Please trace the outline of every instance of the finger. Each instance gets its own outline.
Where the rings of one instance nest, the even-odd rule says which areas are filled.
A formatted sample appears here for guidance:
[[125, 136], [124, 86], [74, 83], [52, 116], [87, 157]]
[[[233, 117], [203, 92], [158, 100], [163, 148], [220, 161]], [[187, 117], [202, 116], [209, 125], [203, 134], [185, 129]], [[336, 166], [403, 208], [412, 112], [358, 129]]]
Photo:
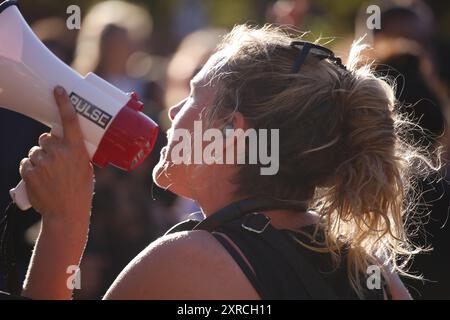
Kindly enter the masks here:
[[79, 143], [83, 141], [81, 129], [79, 123], [76, 112], [64, 88], [59, 86], [55, 88], [54, 93], [55, 99], [59, 109], [62, 122], [63, 129], [64, 135], [64, 140], [73, 143]]
[[43, 141], [50, 139], [51, 135], [50, 133], [44, 133], [40, 135], [38, 141], [40, 146], [43, 146], [41, 145]]
[[40, 166], [39, 165], [44, 157], [45, 157], [45, 152], [42, 148], [34, 146], [30, 151], [28, 155], [29, 158], [34, 167]]
[[39, 138], [39, 146], [47, 153], [48, 153], [55, 149], [56, 147], [60, 142], [60, 138], [56, 137], [56, 136], [49, 133], [43, 133]]
[[27, 180], [27, 179], [29, 176], [30, 172], [32, 172], [34, 168], [34, 167], [29, 158], [25, 158], [21, 160], [19, 168], [19, 172], [22, 178], [22, 179]]
[[28, 159], [30, 156], [30, 154], [32, 154], [36, 148], [40, 148], [38, 146], [34, 146], [29, 150], [28, 155]]

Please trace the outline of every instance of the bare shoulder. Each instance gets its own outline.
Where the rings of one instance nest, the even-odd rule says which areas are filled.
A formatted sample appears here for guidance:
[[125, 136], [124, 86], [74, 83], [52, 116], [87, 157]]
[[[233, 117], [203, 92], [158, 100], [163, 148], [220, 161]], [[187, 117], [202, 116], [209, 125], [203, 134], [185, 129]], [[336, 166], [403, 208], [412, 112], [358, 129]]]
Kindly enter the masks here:
[[258, 295], [234, 260], [222, 246], [210, 233], [203, 231], [186, 231], [164, 236], [152, 243], [135, 258], [129, 264], [121, 273], [105, 295], [105, 299], [259, 299]]

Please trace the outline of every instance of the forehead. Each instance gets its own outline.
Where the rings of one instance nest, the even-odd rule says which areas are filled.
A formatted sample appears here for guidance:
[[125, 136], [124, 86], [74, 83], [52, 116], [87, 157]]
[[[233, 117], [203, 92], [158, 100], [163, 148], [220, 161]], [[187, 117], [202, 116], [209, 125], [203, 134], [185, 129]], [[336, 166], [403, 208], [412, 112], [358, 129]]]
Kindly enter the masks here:
[[213, 87], [216, 83], [215, 76], [219, 73], [222, 68], [223, 60], [223, 55], [219, 52], [211, 56], [205, 64], [197, 74], [193, 78], [191, 82], [197, 87]]

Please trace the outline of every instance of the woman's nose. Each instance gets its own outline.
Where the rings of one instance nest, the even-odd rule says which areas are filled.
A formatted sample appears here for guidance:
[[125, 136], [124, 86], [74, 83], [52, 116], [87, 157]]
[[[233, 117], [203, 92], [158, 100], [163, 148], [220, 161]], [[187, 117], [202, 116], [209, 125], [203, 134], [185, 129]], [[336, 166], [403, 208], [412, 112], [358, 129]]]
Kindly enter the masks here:
[[173, 121], [175, 117], [176, 116], [183, 105], [183, 103], [186, 101], [184, 100], [182, 101], [176, 105], [171, 107], [168, 112], [168, 115], [170, 120]]

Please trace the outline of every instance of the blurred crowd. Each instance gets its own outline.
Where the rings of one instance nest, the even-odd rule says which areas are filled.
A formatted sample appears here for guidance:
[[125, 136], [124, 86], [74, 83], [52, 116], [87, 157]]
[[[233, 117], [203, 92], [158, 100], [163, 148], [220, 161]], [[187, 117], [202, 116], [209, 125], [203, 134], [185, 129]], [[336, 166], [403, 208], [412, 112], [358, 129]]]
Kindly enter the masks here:
[[[93, 72], [125, 91], [136, 91], [145, 105], [144, 112], [158, 122], [164, 132], [170, 125], [166, 109], [189, 95], [189, 81], [207, 60], [227, 29], [213, 28], [203, 1], [181, 1], [172, 14], [170, 36], [160, 31], [155, 34], [154, 21], [148, 8], [130, 2], [114, 1], [102, 1], [83, 12], [81, 30], [69, 30], [64, 19], [60, 17], [49, 17], [33, 22], [32, 29], [49, 49], [62, 60], [82, 74]], [[449, 97], [450, 89], [449, 43], [438, 39], [433, 10], [424, 2], [418, 1], [381, 1], [381, 30], [370, 30], [367, 26], [367, 3], [355, 14], [354, 33], [338, 36], [329, 46], [345, 58], [350, 44], [354, 39], [365, 35], [364, 40], [374, 48], [367, 52], [367, 58], [374, 61], [379, 74], [396, 80], [400, 111], [410, 114], [420, 125], [426, 134], [416, 133], [413, 138], [432, 153], [441, 144], [444, 148], [444, 160], [450, 141], [446, 130], [450, 109]], [[90, 299], [99, 298], [129, 261], [153, 240], [160, 236], [171, 226], [199, 210], [195, 203], [178, 197], [153, 185], [151, 175], [153, 167], [159, 158], [159, 151], [165, 143], [165, 135], [161, 133], [154, 152], [141, 167], [130, 174], [111, 167], [96, 171], [96, 185], [89, 241], [81, 268], [82, 288], [74, 293], [77, 299]], [[415, 236], [420, 243], [433, 246], [434, 250], [415, 259], [411, 268], [431, 280], [422, 282], [405, 280], [414, 298], [450, 298], [450, 228], [447, 223], [450, 200], [448, 183], [450, 179], [444, 162], [442, 176], [416, 182], [423, 188], [423, 199], [427, 204], [422, 211], [429, 213], [422, 218], [424, 229]], [[3, 211], [9, 201], [8, 190], [19, 181], [18, 164], [47, 128], [25, 117], [0, 109], [0, 150], [7, 150], [6, 156], [1, 157], [0, 207]], [[301, 30], [310, 30], [309, 18], [319, 12], [312, 1], [302, 0], [261, 1], [259, 10], [261, 21], [296, 27]], [[39, 214], [27, 211], [20, 219], [20, 228], [17, 232], [18, 258], [20, 270], [23, 276], [39, 227]], [[154, 54], [154, 44], [166, 40], [176, 44], [164, 54]]]

